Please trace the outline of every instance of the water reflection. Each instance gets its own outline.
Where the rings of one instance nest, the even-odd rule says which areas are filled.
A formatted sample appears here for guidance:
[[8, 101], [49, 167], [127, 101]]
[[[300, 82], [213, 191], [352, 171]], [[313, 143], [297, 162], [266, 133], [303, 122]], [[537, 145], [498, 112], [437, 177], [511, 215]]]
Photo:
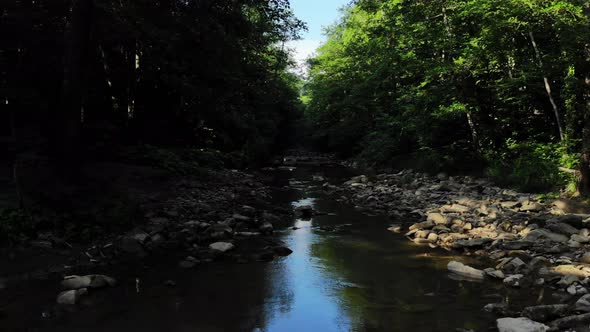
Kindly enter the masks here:
[[264, 331], [450, 331], [457, 328], [480, 329], [492, 326], [495, 318], [481, 310], [485, 304], [509, 297], [513, 303], [533, 304], [534, 300], [527, 296], [504, 288], [501, 284], [490, 281], [480, 283], [449, 278], [445, 265], [451, 260], [467, 260], [441, 251], [415, 245], [400, 236], [385, 230], [389, 220], [384, 217], [370, 217], [359, 213], [349, 206], [341, 204], [320, 194], [314, 195], [305, 182], [298, 181], [306, 197], [293, 202], [293, 206], [312, 205], [319, 211], [336, 214], [315, 216], [312, 220], [297, 220], [295, 224], [299, 229], [288, 232], [283, 239], [295, 251], [290, 257], [271, 263], [270, 268], [271, 296], [264, 308], [266, 323], [258, 329]]

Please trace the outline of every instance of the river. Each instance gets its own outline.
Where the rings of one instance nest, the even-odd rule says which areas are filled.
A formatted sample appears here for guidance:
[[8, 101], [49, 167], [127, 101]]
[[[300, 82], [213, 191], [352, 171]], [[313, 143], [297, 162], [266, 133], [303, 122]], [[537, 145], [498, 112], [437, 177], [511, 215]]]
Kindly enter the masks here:
[[[272, 332], [305, 331], [453, 331], [457, 328], [486, 330], [493, 326], [495, 317], [481, 309], [487, 304], [504, 300], [511, 303], [534, 304], [540, 295], [504, 288], [501, 283], [491, 281], [475, 282], [454, 277], [447, 273], [446, 264], [451, 260], [459, 260], [477, 266], [479, 261], [414, 244], [400, 235], [386, 231], [392, 220], [385, 216], [367, 216], [319, 190], [323, 181], [313, 181], [313, 175], [320, 175], [337, 184], [352, 174], [345, 168], [318, 168], [306, 167], [274, 172], [277, 190], [273, 198], [279, 202], [288, 202], [294, 205], [311, 205], [323, 214], [308, 220], [296, 219], [292, 228], [276, 231], [275, 235], [294, 251], [291, 255], [268, 263], [215, 263], [201, 266], [194, 270], [179, 270], [172, 261], [127, 270], [118, 287], [94, 293], [77, 307], [56, 312], [51, 301], [55, 293], [43, 291], [50, 281], [33, 283], [21, 288], [21, 296], [28, 299], [35, 291], [40, 295], [34, 300], [20, 301], [17, 292], [13, 305], [5, 309], [8, 314], [21, 313], [8, 318], [8, 331], [264, 331]], [[165, 280], [173, 280], [176, 287], [171, 287]]]

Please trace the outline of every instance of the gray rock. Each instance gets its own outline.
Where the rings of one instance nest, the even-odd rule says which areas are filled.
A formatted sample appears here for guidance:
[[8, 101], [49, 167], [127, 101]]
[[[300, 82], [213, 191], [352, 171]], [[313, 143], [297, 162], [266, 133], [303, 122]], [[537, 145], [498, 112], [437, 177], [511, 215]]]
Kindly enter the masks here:
[[590, 323], [590, 313], [585, 313], [585, 314], [569, 316], [555, 320], [550, 323], [551, 331], [562, 331], [568, 328]]
[[579, 298], [576, 302], [574, 306], [574, 310], [581, 312], [588, 313], [590, 313], [590, 294], [586, 294]]
[[483, 279], [485, 274], [484, 271], [480, 270], [474, 268], [456, 261], [452, 261], [448, 263], [447, 268], [450, 272], [463, 276], [471, 278], [479, 279]]
[[529, 248], [535, 243], [531, 241], [520, 240], [516, 241], [507, 241], [503, 242], [501, 246], [505, 249], [508, 250], [520, 250]]
[[503, 318], [497, 319], [497, 327], [499, 332], [545, 332], [549, 330], [549, 326], [547, 326], [541, 323], [533, 321], [528, 318], [524, 317], [519, 317], [517, 318]]
[[210, 249], [222, 252], [226, 252], [234, 248], [234, 246], [232, 243], [226, 242], [216, 242], [209, 245], [209, 247]]
[[268, 222], [265, 222], [259, 227], [259, 231], [263, 234], [270, 234], [273, 232], [274, 228], [272, 224]]
[[590, 236], [586, 236], [577, 234], [573, 234], [572, 236], [571, 234], [570, 240], [573, 241], [583, 244], [590, 243]]
[[100, 288], [108, 286], [113, 287], [116, 285], [116, 279], [103, 275], [87, 275], [85, 276], [69, 276], [64, 279], [61, 284], [64, 289], [71, 290], [86, 288]]
[[522, 285], [522, 281], [524, 277], [524, 275], [520, 274], [516, 274], [506, 277], [503, 281], [503, 283], [511, 287], [521, 287]]
[[576, 228], [566, 223], [560, 222], [548, 222], [544, 227], [556, 233], [562, 234], [568, 236], [568, 237], [575, 234], [578, 234], [579, 230]]
[[498, 315], [505, 315], [509, 312], [509, 307], [507, 303], [503, 302], [501, 303], [490, 303], [484, 306], [483, 309], [484, 311], [492, 313]]
[[476, 239], [463, 240], [459, 240], [454, 242], [452, 246], [454, 248], [467, 248], [480, 247], [488, 243], [494, 242], [493, 241], [493, 239], [487, 238], [474, 238]]
[[239, 222], [244, 222], [248, 223], [252, 221], [252, 218], [250, 217], [235, 213], [232, 216], [233, 219]]
[[493, 278], [500, 279], [502, 279], [502, 281], [505, 277], [504, 273], [500, 270], [497, 270], [493, 268], [486, 268], [488, 269], [484, 269], [485, 274]]
[[569, 239], [569, 237], [562, 234], [557, 234], [545, 229], [536, 229], [531, 231], [526, 235], [525, 240], [534, 242], [540, 239], [545, 238], [555, 242], [563, 243], [567, 243]]
[[523, 316], [530, 318], [532, 320], [540, 322], [546, 322], [566, 315], [569, 309], [569, 305], [565, 304], [555, 304], [553, 305], [542, 305], [526, 307], [522, 312]]
[[583, 220], [583, 216], [579, 215], [571, 214], [565, 214], [567, 215], [556, 216], [550, 219], [548, 222], [561, 223], [569, 224], [570, 225], [578, 228], [582, 228], [586, 226]]
[[87, 294], [87, 289], [85, 288], [80, 288], [82, 289], [69, 290], [59, 293], [56, 299], [57, 304], [72, 305], [77, 304], [79, 300], [83, 295]]

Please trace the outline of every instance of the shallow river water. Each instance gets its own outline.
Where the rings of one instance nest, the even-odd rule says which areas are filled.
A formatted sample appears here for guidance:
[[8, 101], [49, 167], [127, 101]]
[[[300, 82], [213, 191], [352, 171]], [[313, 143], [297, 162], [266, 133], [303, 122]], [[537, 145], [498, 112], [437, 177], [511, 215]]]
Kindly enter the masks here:
[[[386, 230], [391, 221], [388, 217], [363, 215], [350, 206], [323, 195], [318, 189], [322, 182], [312, 182], [312, 175], [324, 175], [334, 182], [342, 181], [348, 174], [340, 169], [299, 168], [292, 171], [281, 171], [276, 174], [277, 183], [283, 185], [290, 183], [290, 189], [277, 191], [275, 199], [296, 205], [311, 204], [318, 211], [325, 213], [310, 220], [294, 220], [295, 229], [280, 230], [275, 235], [294, 251], [292, 255], [269, 262], [240, 264], [214, 263], [189, 271], [180, 271], [175, 267], [176, 261], [155, 268], [133, 269], [127, 272], [138, 277], [125, 277], [120, 286], [91, 296], [71, 312], [52, 314], [49, 304], [56, 294], [43, 292], [44, 284], [32, 284], [22, 289], [22, 297], [38, 290], [38, 299], [9, 307], [7, 313], [22, 310], [18, 317], [4, 317], [9, 326], [1, 331], [23, 330], [38, 331], [267, 331], [272, 332], [299, 331], [453, 331], [457, 328], [485, 331], [493, 328], [495, 317], [481, 309], [485, 304], [507, 300], [512, 303], [535, 304], [540, 295], [505, 289], [500, 283], [491, 281], [477, 282], [457, 279], [447, 273], [446, 266], [449, 260], [460, 260], [478, 266], [478, 262], [427, 247], [414, 245], [402, 236]], [[173, 279], [177, 287], [166, 286], [164, 280]]]

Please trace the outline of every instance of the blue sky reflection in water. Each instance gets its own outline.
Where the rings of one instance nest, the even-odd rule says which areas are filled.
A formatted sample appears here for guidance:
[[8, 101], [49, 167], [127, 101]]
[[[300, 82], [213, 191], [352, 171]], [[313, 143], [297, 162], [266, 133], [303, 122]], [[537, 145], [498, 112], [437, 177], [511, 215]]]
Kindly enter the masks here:
[[[285, 241], [294, 252], [286, 258], [273, 264], [271, 292], [282, 295], [269, 303], [266, 309], [269, 321], [263, 331], [346, 331], [350, 330], [351, 325], [349, 320], [341, 306], [340, 300], [334, 290], [337, 286], [337, 280], [327, 273], [320, 259], [311, 255], [312, 245], [321, 239], [312, 229], [312, 222], [308, 220], [297, 220], [295, 225], [298, 229], [289, 234]], [[304, 204], [311, 203], [314, 200], [303, 200]], [[280, 299], [288, 299], [286, 304]]]

